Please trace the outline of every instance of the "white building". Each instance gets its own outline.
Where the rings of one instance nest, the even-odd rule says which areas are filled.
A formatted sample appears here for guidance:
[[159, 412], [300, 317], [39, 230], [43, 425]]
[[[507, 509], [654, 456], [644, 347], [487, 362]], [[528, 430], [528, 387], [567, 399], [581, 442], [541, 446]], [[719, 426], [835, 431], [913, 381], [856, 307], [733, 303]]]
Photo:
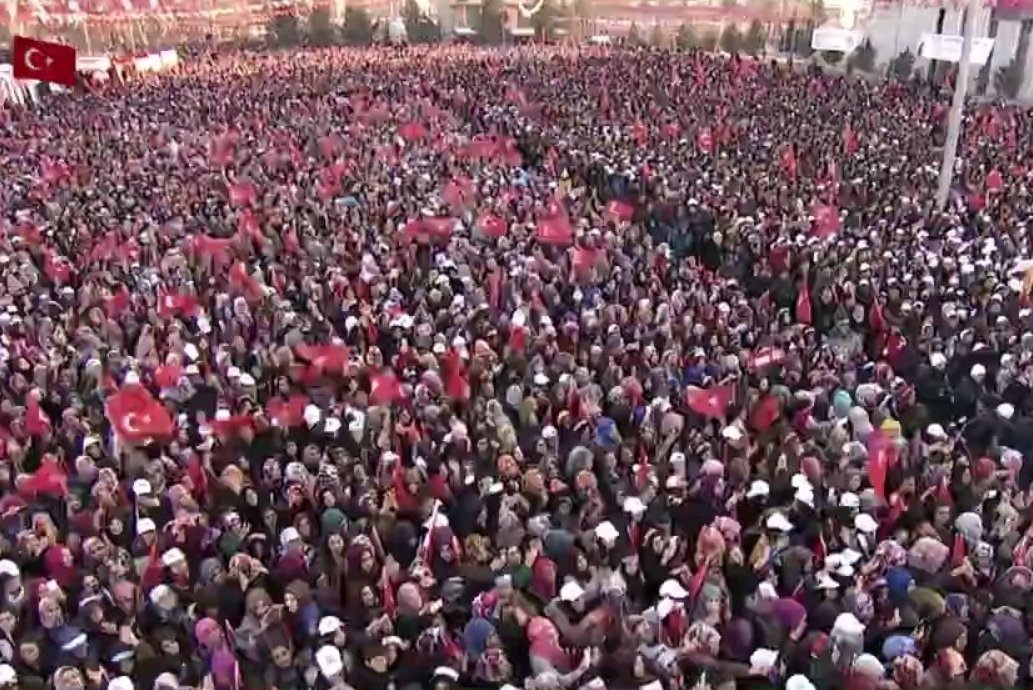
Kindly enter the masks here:
[[[877, 53], [877, 63], [884, 65], [908, 48], [916, 56], [924, 33], [937, 33], [937, 25], [942, 21], [940, 34], [957, 35], [963, 34], [963, 8], [941, 7], [906, 6], [898, 5], [856, 11], [854, 28], [861, 30], [871, 41]], [[990, 60], [990, 94], [993, 90], [993, 76], [1000, 68], [1008, 66], [1019, 52], [1023, 23], [1027, 24], [1025, 44], [1025, 78], [1019, 94], [1020, 101], [1033, 98], [1033, 51], [1029, 50], [1030, 31], [1033, 27], [1033, 10], [1022, 12], [993, 10], [985, 5], [975, 16], [975, 37], [994, 36], [994, 45]], [[930, 65], [928, 60], [919, 57], [914, 68], [924, 71]], [[979, 70], [973, 68], [972, 79], [977, 77]], [[852, 0], [839, 0], [846, 3]]]

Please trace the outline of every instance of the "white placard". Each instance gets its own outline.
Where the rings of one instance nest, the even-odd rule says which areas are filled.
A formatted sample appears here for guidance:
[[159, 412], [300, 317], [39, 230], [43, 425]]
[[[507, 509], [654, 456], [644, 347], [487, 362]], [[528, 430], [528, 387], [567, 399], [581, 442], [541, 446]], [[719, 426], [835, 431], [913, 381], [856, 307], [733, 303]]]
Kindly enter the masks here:
[[859, 31], [834, 27], [819, 27], [812, 32], [811, 48], [817, 51], [824, 51], [850, 53], [858, 47], [863, 39], [863, 34]]
[[[958, 35], [923, 33], [918, 52], [919, 56], [929, 59], [957, 63], [961, 60], [963, 37]], [[974, 38], [970, 58], [970, 65], [981, 66], [985, 65], [993, 48], [994, 38]]]

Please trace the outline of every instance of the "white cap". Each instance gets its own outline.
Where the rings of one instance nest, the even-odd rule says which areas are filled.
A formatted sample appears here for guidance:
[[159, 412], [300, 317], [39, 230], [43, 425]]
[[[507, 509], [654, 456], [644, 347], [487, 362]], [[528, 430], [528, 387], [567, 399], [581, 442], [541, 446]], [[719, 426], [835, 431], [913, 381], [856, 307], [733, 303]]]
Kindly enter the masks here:
[[811, 484], [805, 475], [801, 473], [796, 473], [791, 479], [791, 487], [798, 490], [805, 487], [813, 488]]
[[185, 562], [186, 560], [185, 554], [179, 548], [173, 547], [162, 554], [161, 559], [164, 566], [170, 567], [178, 563]]
[[1014, 406], [1009, 403], [1003, 403], [997, 406], [996, 411], [997, 415], [1006, 420], [1010, 420], [1014, 416], [1015, 410]]
[[20, 570], [16, 563], [8, 559], [0, 560], [0, 575], [3, 575], [11, 577], [20, 575]]
[[252, 375], [245, 372], [240, 377], [239, 381], [239, 385], [243, 387], [250, 387], [255, 386], [256, 382]]
[[878, 529], [878, 524], [872, 516], [866, 513], [860, 513], [854, 517], [854, 527], [858, 530], [866, 534], [874, 534]]
[[153, 491], [151, 483], [146, 479], [136, 479], [132, 485], [132, 491], [137, 496], [144, 496], [151, 495]]
[[0, 685], [16, 683], [18, 679], [15, 669], [10, 664], [0, 664]]
[[750, 485], [746, 495], [747, 498], [764, 497], [768, 497], [770, 494], [770, 487], [767, 481], [758, 479], [753, 481]]
[[610, 521], [604, 521], [595, 528], [595, 535], [601, 540], [608, 543], [614, 543], [619, 536], [619, 532]]
[[820, 573], [817, 578], [817, 589], [822, 590], [831, 590], [839, 588], [839, 584], [826, 573]]
[[337, 616], [324, 616], [319, 620], [317, 631], [320, 636], [333, 634], [339, 631], [343, 626], [342, 622]]
[[149, 600], [153, 603], [158, 603], [165, 595], [173, 593], [170, 587], [164, 584], [159, 584], [149, 591], [148, 596]]
[[794, 527], [784, 514], [780, 512], [774, 512], [766, 519], [765, 524], [768, 529], [786, 533], [793, 531]]
[[943, 440], [948, 438], [947, 434], [941, 424], [933, 423], [926, 428], [926, 433], [929, 437], [934, 439]]
[[970, 368], [970, 374], [972, 378], [977, 379], [985, 377], [986, 373], [985, 367], [981, 364], [977, 363]]
[[140, 380], [139, 375], [136, 371], [132, 370], [127, 372], [123, 380], [123, 385], [134, 385], [139, 384]]
[[937, 369], [941, 369], [947, 365], [947, 358], [943, 353], [935, 352], [930, 355], [930, 365]]
[[454, 682], [458, 681], [460, 676], [457, 670], [450, 667], [444, 666], [435, 667], [433, 674], [434, 677], [443, 677], [448, 678]]
[[344, 668], [343, 660], [340, 652], [334, 645], [325, 645], [316, 652], [316, 662], [319, 669], [325, 678], [329, 678], [340, 674]]
[[772, 600], [780, 598], [777, 591], [772, 583], [767, 581], [763, 581], [758, 586], [757, 590], [759, 597], [763, 600]]
[[195, 364], [189, 364], [184, 370], [184, 374], [188, 376], [195, 376], [200, 374], [200, 368]]
[[137, 534], [140, 535], [147, 533], [156, 531], [156, 525], [153, 519], [147, 518], [140, 518], [137, 522]]
[[853, 613], [841, 613], [835, 620], [832, 630], [833, 635], [837, 633], [849, 636], [858, 636], [863, 635], [865, 628], [864, 624], [859, 621]]
[[134, 685], [132, 680], [126, 676], [118, 676], [109, 681], [107, 688], [107, 690], [134, 690]]
[[297, 529], [293, 527], [288, 527], [280, 532], [280, 541], [282, 547], [293, 541], [297, 541], [301, 539], [301, 536]]
[[660, 596], [672, 599], [679, 600], [685, 599], [689, 596], [689, 592], [675, 579], [667, 579], [661, 586], [659, 592]]
[[815, 497], [813, 489], [809, 485], [798, 488], [794, 496], [794, 500], [802, 503], [812, 508], [814, 507]]
[[863, 556], [860, 552], [850, 548], [847, 548], [838, 554], [844, 564], [852, 566], [861, 560]]
[[852, 492], [844, 492], [839, 499], [839, 506], [846, 508], [860, 508], [860, 499], [858, 495]]
[[560, 599], [567, 602], [573, 602], [578, 600], [585, 594], [585, 590], [575, 580], [570, 580], [563, 585], [559, 592]]
[[322, 412], [320, 408], [314, 404], [310, 404], [305, 407], [303, 414], [303, 418], [307, 425], [307, 426], [311, 427], [318, 423], [322, 417]]
[[155, 680], [153, 690], [158, 690], [162, 689], [167, 690], [178, 690], [179, 686], [179, 680], [173, 673], [161, 673]]
[[543, 373], [539, 372], [534, 375], [533, 380], [534, 385], [541, 387], [547, 386], [549, 383], [549, 377]]
[[807, 677], [798, 673], [797, 675], [792, 676], [786, 681], [785, 690], [816, 690], [815, 687]]
[[774, 667], [777, 662], [779, 654], [778, 650], [762, 648], [758, 648], [749, 656], [749, 662], [752, 669], [759, 671], [766, 671]]
[[854, 671], [873, 678], [881, 679], [885, 673], [885, 668], [878, 658], [869, 653], [865, 653], [858, 656], [853, 662], [852, 667]]
[[646, 506], [640, 498], [636, 496], [631, 496], [624, 499], [622, 507], [625, 512], [635, 515], [640, 515], [646, 511]]
[[235, 366], [230, 366], [227, 371], [227, 378], [232, 379], [241, 377], [241, 372], [239, 368]]

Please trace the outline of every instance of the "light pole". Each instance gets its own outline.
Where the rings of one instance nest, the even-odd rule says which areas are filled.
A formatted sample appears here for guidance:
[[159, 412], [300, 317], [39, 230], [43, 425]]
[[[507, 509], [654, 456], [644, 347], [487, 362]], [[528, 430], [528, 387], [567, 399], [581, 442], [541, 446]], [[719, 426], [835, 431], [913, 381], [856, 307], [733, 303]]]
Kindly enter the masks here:
[[954, 91], [952, 105], [949, 114], [947, 135], [941, 164], [936, 201], [939, 211], [945, 209], [949, 196], [950, 187], [953, 177], [953, 171], [957, 154], [957, 147], [961, 129], [965, 101], [969, 82], [970, 64], [977, 12], [979, 8], [979, 0], [968, 0], [966, 7], [967, 17], [965, 23], [960, 61]]

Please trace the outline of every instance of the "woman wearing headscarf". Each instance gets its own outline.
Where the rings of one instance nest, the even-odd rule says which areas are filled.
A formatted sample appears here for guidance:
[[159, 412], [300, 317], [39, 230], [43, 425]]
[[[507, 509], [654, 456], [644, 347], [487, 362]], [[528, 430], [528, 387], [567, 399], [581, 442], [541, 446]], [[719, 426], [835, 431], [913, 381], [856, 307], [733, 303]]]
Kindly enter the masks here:
[[973, 687], [982, 690], [1004, 690], [1016, 687], [1019, 678], [1020, 666], [1018, 662], [1001, 650], [993, 649], [985, 652], [980, 656], [972, 670], [970, 678]]
[[239, 683], [240, 666], [226, 640], [221, 626], [214, 619], [206, 618], [199, 621], [194, 628], [194, 636], [198, 644], [198, 650], [211, 676], [216, 690], [234, 690]]
[[554, 624], [548, 618], [536, 617], [529, 621], [526, 628], [529, 645], [530, 668], [532, 677], [540, 679], [545, 676], [553, 678], [559, 688], [572, 687], [588, 668], [590, 659], [586, 656], [579, 660], [573, 660], [561, 645], [559, 632]]
[[494, 627], [488, 620], [481, 618], [472, 618], [466, 626], [463, 633], [463, 644], [466, 656], [468, 674], [476, 683], [499, 684], [504, 683], [512, 678], [513, 670]]

